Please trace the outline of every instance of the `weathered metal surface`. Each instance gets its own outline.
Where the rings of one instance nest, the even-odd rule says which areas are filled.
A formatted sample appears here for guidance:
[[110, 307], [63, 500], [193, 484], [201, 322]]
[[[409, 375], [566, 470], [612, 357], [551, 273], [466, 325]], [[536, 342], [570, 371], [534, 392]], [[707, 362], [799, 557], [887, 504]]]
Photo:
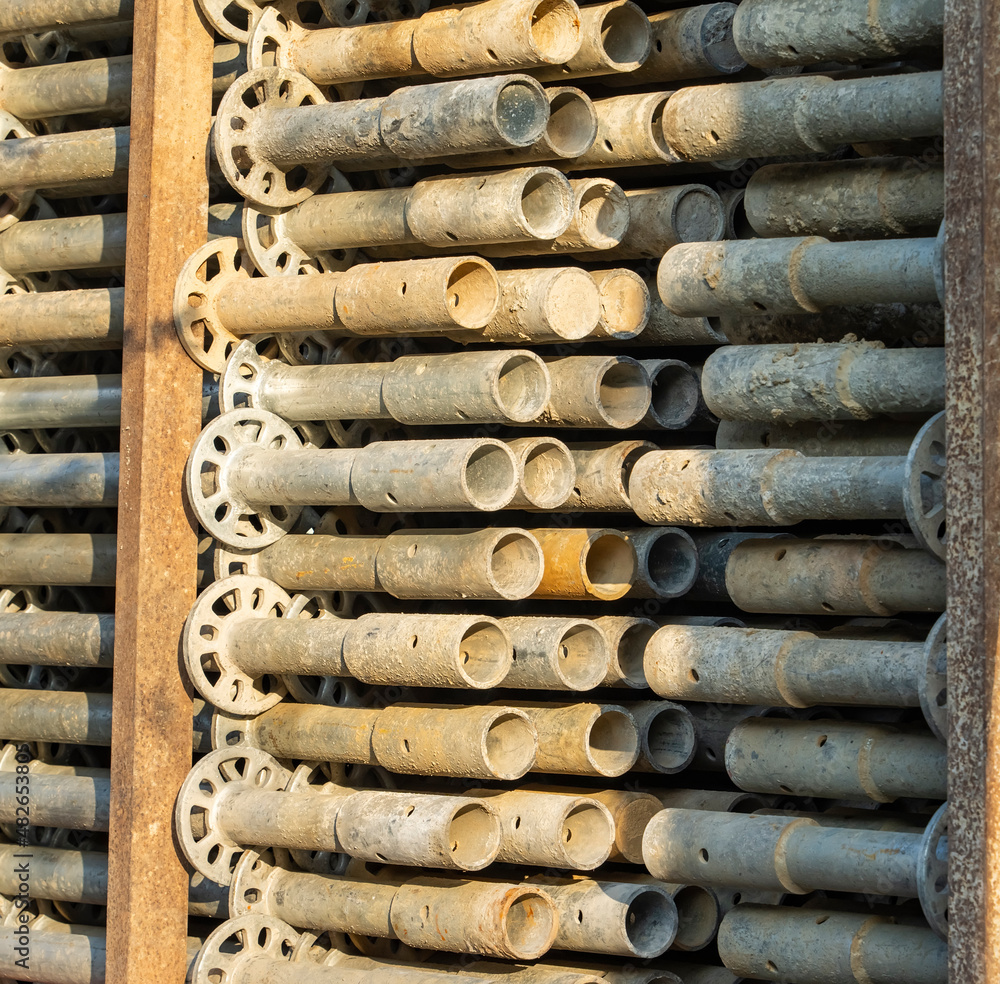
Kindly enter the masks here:
[[716, 448], [721, 449], [737, 449], [788, 448], [809, 456], [858, 457], [877, 455], [898, 456], [907, 454], [918, 429], [914, 422], [877, 418], [871, 420], [823, 422], [818, 426], [813, 420], [787, 423], [760, 420], [754, 421], [722, 421], [716, 433]]
[[663, 698], [738, 704], [773, 704], [800, 708], [827, 704], [888, 707], [933, 707], [939, 710], [927, 722], [943, 740], [946, 727], [946, 693], [936, 675], [928, 680], [928, 653], [924, 644], [821, 637], [804, 631], [665, 625], [653, 636], [646, 648], [645, 669], [650, 686]]
[[724, 346], [707, 358], [700, 382], [707, 406], [719, 419], [781, 422], [809, 420], [829, 421], [873, 418], [880, 414], [907, 414], [929, 416], [945, 409], [945, 352], [941, 348], [884, 349], [879, 343], [856, 343], [845, 344]]
[[830, 720], [794, 720], [775, 718], [748, 718], [734, 726], [726, 743], [726, 768], [737, 787], [754, 792], [890, 802], [903, 796], [941, 800], [946, 796], [946, 746], [928, 731], [910, 730], [902, 731], [886, 725]]
[[16, 824], [20, 798], [27, 796], [30, 801], [30, 818], [32, 826], [85, 830], [107, 831], [109, 822], [110, 779], [84, 776], [32, 774], [28, 779], [12, 772], [0, 775], [0, 823]]
[[750, 65], [761, 68], [807, 65], [822, 62], [854, 62], [870, 60], [889, 60], [916, 50], [939, 47], [943, 39], [945, 0], [887, 0], [873, 7], [864, 0], [854, 0], [827, 7], [799, 3], [789, 4], [783, 0], [747, 0], [739, 8], [733, 23], [734, 41], [740, 53]]
[[532, 594], [534, 598], [611, 601], [624, 597], [633, 586], [637, 567], [636, 551], [626, 535], [619, 530], [596, 528], [545, 528], [530, 531], [541, 547], [544, 558], [544, 569], [540, 583]]
[[659, 297], [676, 314], [687, 317], [720, 316], [729, 313], [758, 314], [762, 312], [781, 314], [814, 313], [828, 307], [848, 304], [923, 303], [938, 300], [938, 246], [934, 238], [887, 240], [875, 251], [865, 242], [832, 243], [820, 237], [728, 241], [724, 243], [680, 244], [667, 251], [658, 270]]
[[735, 973], [763, 980], [783, 980], [790, 976], [803, 984], [853, 984], [857, 981], [878, 982], [904, 979], [913, 984], [947, 984], [948, 944], [926, 927], [898, 924], [888, 916], [813, 908], [797, 908], [741, 904], [726, 914], [720, 929], [719, 943], [721, 960]]
[[785, 526], [809, 519], [906, 519], [921, 545], [941, 558], [945, 551], [945, 439], [943, 414], [939, 414], [921, 428], [907, 457], [809, 458], [791, 450], [747, 451], [707, 450], [659, 451], [641, 457], [633, 470], [629, 491], [633, 507], [641, 519], [650, 524], [700, 526]]
[[944, 165], [908, 158], [890, 158], [811, 163], [805, 166], [781, 164], [761, 166], [749, 180], [743, 202], [747, 220], [758, 235], [769, 237], [816, 235], [835, 240], [850, 240], [935, 235], [944, 217]]
[[218, 119], [224, 121], [214, 131], [216, 157], [227, 181], [252, 204], [266, 208], [286, 207], [304, 201], [327, 180], [329, 167], [340, 162], [369, 163], [386, 154], [393, 158], [412, 159], [530, 146], [543, 134], [550, 107], [539, 84], [528, 76], [516, 75], [448, 82], [397, 89], [391, 96], [329, 104], [318, 87], [303, 76], [281, 68], [260, 68], [238, 78], [219, 105]]
[[822, 76], [799, 76], [733, 84], [695, 86], [677, 91], [669, 100], [662, 114], [662, 159], [705, 162], [788, 155], [804, 155], [833, 150], [843, 143], [890, 140], [940, 135], [943, 131], [942, 78], [940, 71], [864, 78], [833, 79]]
[[557, 0], [553, 4], [542, 0], [496, 0], [467, 7], [430, 11], [417, 18], [392, 21], [388, 23], [310, 30], [280, 15], [278, 9], [266, 9], [253, 25], [248, 42], [250, 68], [258, 68], [273, 64], [300, 72], [320, 85], [426, 74], [442, 77], [517, 71], [540, 65], [566, 63], [578, 52], [581, 43], [580, 12], [573, 0]]
[[947, 934], [947, 919], [941, 919], [940, 903], [947, 898], [947, 878], [943, 887], [937, 882], [941, 870], [927, 856], [941, 848], [939, 822], [946, 808], [942, 807], [923, 833], [822, 827], [810, 819], [666, 809], [651, 821], [644, 837], [644, 858], [654, 877], [676, 882], [784, 892], [801, 895], [817, 889], [919, 898], [934, 931], [941, 937]]
[[946, 605], [946, 567], [940, 560], [920, 549], [904, 549], [894, 541], [863, 538], [800, 540], [784, 538], [747, 540], [735, 545], [725, 565], [725, 592], [743, 611], [793, 614], [888, 615], [915, 611], [943, 612]]
[[9, 0], [0, 16], [0, 36], [5, 40], [50, 29], [75, 25], [86, 25], [132, 17], [134, 8], [132, 0], [41, 0]]
[[287, 788], [293, 775], [265, 753], [246, 745], [213, 752], [194, 767], [181, 789], [176, 806], [177, 832], [184, 855], [200, 873], [222, 885], [231, 884], [235, 859], [248, 845], [266, 843], [278, 847], [346, 853], [363, 860], [477, 871], [495, 859], [502, 835], [498, 818], [484, 802], [461, 797], [386, 791]]

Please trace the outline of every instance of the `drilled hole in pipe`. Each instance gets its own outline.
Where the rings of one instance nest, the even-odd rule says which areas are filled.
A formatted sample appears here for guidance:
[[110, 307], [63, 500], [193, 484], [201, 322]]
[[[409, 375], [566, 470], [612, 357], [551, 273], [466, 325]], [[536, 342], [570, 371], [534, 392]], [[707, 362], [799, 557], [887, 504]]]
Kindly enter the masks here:
[[568, 865], [578, 870], [591, 870], [604, 862], [608, 858], [614, 837], [614, 826], [610, 821], [607, 813], [591, 804], [583, 804], [572, 807], [563, 822], [562, 850], [567, 859]]
[[698, 563], [697, 550], [690, 538], [680, 533], [672, 531], [664, 531], [650, 546], [646, 555], [647, 576], [659, 594], [666, 596], [684, 594], [693, 584], [696, 576]]
[[647, 43], [649, 35], [648, 22], [639, 9], [626, 4], [608, 11], [601, 24], [601, 36], [602, 46], [611, 61], [619, 68], [637, 68], [647, 54]]
[[488, 622], [477, 622], [467, 629], [459, 644], [460, 662], [463, 672], [473, 685], [484, 688], [498, 685], [505, 674], [508, 666], [509, 644], [507, 638], [499, 627]]
[[547, 101], [540, 90], [521, 81], [512, 81], [503, 87], [496, 97], [496, 117], [499, 133], [513, 146], [528, 146], [541, 134], [547, 121], [549, 111]]
[[538, 53], [548, 61], [555, 64], [567, 61], [575, 54], [579, 44], [578, 13], [574, 6], [566, 0], [543, 0], [535, 5], [531, 18], [531, 36]]
[[623, 774], [634, 762], [638, 749], [638, 735], [631, 719], [618, 711], [606, 711], [600, 715], [591, 728], [588, 737], [588, 746], [592, 762], [603, 775], [613, 776]]
[[547, 950], [554, 932], [556, 922], [555, 909], [549, 902], [536, 892], [524, 890], [509, 907], [504, 916], [504, 929], [507, 940], [520, 959], [535, 959]]
[[569, 204], [569, 192], [563, 179], [556, 175], [544, 172], [535, 174], [523, 185], [520, 198], [521, 211], [527, 232], [539, 239], [554, 239], [564, 231], [566, 223], [566, 210]]
[[623, 428], [633, 426], [641, 420], [649, 408], [651, 395], [648, 378], [640, 365], [626, 362], [615, 362], [604, 371], [599, 382], [599, 397], [601, 408], [608, 423], [617, 428]]
[[608, 534], [599, 537], [590, 544], [585, 559], [585, 570], [591, 593], [606, 600], [619, 597], [626, 592], [631, 585], [635, 574], [635, 555], [628, 541], [619, 536]]
[[449, 826], [448, 837], [451, 863], [459, 868], [470, 870], [481, 868], [494, 857], [500, 840], [499, 826], [494, 816], [478, 803], [461, 807], [455, 814]]
[[514, 355], [507, 359], [499, 368], [497, 383], [500, 404], [503, 411], [510, 419], [522, 422], [530, 421], [544, 409], [546, 390], [546, 370], [541, 363], [525, 355]]
[[499, 539], [492, 549], [490, 560], [490, 570], [495, 588], [504, 598], [517, 599], [527, 597], [537, 585], [541, 575], [543, 560], [539, 546], [534, 540], [520, 533], [510, 533]]
[[534, 732], [530, 722], [521, 716], [509, 713], [500, 713], [489, 726], [485, 739], [485, 756], [489, 769], [497, 778], [508, 779], [518, 778], [526, 773], [534, 762], [535, 754], [535, 743]]
[[689, 714], [682, 709], [666, 708], [657, 713], [650, 722], [646, 734], [647, 756], [651, 764], [660, 771], [669, 772], [679, 771], [690, 761], [696, 746], [696, 734]]
[[522, 468], [521, 482], [525, 493], [534, 505], [543, 509], [555, 508], [565, 502], [569, 495], [575, 475], [575, 467], [572, 457], [563, 445], [540, 440], [526, 455]]
[[493, 445], [484, 445], [473, 451], [467, 460], [464, 472], [464, 483], [470, 499], [477, 508], [488, 511], [501, 508], [511, 499], [511, 489], [516, 486], [517, 477], [515, 461], [505, 447]]
[[550, 116], [546, 131], [546, 135], [550, 146], [554, 152], [568, 158], [573, 158], [583, 155], [593, 144], [597, 130], [596, 115], [588, 101], [575, 92], [563, 92], [554, 97], [550, 102]]
[[674, 946], [680, 949], [689, 950], [700, 949], [708, 945], [714, 937], [718, 923], [718, 906], [712, 894], [702, 887], [696, 886], [687, 886], [679, 891], [674, 897], [679, 922]]
[[491, 268], [483, 263], [470, 261], [458, 264], [452, 272], [448, 280], [446, 290], [449, 315], [456, 325], [467, 328], [479, 328], [486, 324], [496, 308], [499, 296], [499, 289]]

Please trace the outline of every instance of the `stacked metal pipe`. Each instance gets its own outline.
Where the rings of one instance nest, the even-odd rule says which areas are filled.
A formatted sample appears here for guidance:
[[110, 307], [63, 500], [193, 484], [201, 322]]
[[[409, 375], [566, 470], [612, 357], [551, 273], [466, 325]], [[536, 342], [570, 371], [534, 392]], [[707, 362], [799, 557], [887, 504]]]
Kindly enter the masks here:
[[[205, 373], [204, 431], [191, 452], [184, 491], [204, 534], [199, 595], [179, 643], [195, 691], [194, 766], [176, 802], [176, 836], [191, 872], [190, 981], [306, 984], [473, 980], [547, 984], [945, 981], [947, 904], [944, 370], [940, 226], [943, 222], [941, 0], [827, 4], [766, 0], [684, 6], [658, 1], [491, 0], [455, 6], [428, 0], [197, 0], [217, 34], [208, 234], [177, 280], [174, 315], [180, 342]], [[19, 980], [18, 949], [31, 936], [33, 981], [103, 980], [102, 908], [107, 899], [110, 717], [128, 131], [131, 7], [118, 1], [11, 0], [0, 13], [0, 262], [1, 428], [0, 633], [0, 976]], [[30, 897], [21, 891], [14, 857], [25, 844], [33, 850]]]

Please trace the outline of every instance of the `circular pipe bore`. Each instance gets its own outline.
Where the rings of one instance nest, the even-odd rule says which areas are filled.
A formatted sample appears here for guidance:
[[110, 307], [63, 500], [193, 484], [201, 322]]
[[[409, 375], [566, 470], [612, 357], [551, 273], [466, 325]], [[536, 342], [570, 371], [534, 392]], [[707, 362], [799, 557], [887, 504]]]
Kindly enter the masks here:
[[486, 262], [468, 260], [457, 264], [448, 279], [446, 288], [447, 308], [455, 324], [465, 329], [479, 329], [488, 324], [494, 317], [500, 302], [500, 288], [495, 272]]
[[543, 411], [552, 390], [547, 371], [541, 359], [533, 354], [519, 353], [510, 356], [498, 369], [494, 384], [497, 402], [505, 415], [511, 420], [524, 423], [533, 420]]
[[553, 240], [565, 232], [573, 217], [572, 191], [565, 178], [556, 172], [542, 170], [531, 175], [523, 186], [520, 197], [521, 223], [526, 233], [540, 240]]
[[668, 949], [676, 932], [678, 917], [672, 898], [663, 892], [650, 889], [638, 893], [629, 904], [625, 918], [626, 936], [634, 954], [641, 958], [650, 958], [658, 956]]
[[555, 938], [557, 930], [557, 917], [555, 908], [550, 899], [541, 893], [526, 887], [510, 897], [502, 917], [502, 924], [506, 948], [512, 959], [536, 959], [547, 952]]
[[569, 60], [578, 51], [580, 31], [576, 6], [566, 0], [540, 0], [530, 14], [531, 20], [530, 32], [535, 49], [541, 58], [552, 64], [560, 64]]
[[466, 804], [457, 809], [449, 825], [448, 838], [451, 862], [456, 868], [469, 871], [481, 869], [491, 863], [499, 850], [501, 835], [499, 822], [495, 814], [479, 804]]
[[592, 103], [580, 90], [565, 88], [550, 99], [550, 116], [546, 131], [546, 138], [553, 153], [568, 159], [580, 157], [592, 147], [597, 135], [598, 127], [597, 115]]
[[519, 532], [506, 534], [498, 538], [492, 549], [490, 559], [490, 581], [496, 592], [505, 600], [519, 600], [527, 597], [536, 591], [543, 577], [544, 555], [536, 539], [528, 534]]
[[676, 936], [672, 946], [677, 949], [688, 951], [702, 949], [714, 939], [720, 919], [720, 908], [714, 894], [699, 886], [685, 886], [673, 896], [678, 915], [678, 927]]
[[537, 749], [537, 735], [534, 728], [526, 716], [503, 711], [490, 723], [485, 736], [484, 758], [491, 772], [497, 779], [510, 780], [519, 778], [528, 772], [534, 763]]
[[646, 364], [645, 368], [650, 376], [652, 391], [651, 402], [647, 419], [653, 424], [666, 430], [679, 430], [691, 425], [698, 411], [701, 388], [698, 376], [688, 364], [675, 360], [665, 360], [658, 363]]
[[603, 418], [611, 427], [622, 429], [635, 426], [643, 419], [650, 407], [651, 385], [647, 375], [641, 364], [616, 360], [602, 372], [598, 385], [599, 410]]
[[657, 712], [648, 723], [643, 739], [643, 752], [650, 765], [655, 771], [668, 774], [679, 772], [691, 762], [695, 754], [697, 746], [697, 738], [691, 715], [683, 708], [665, 707]]
[[633, 624], [627, 627], [618, 640], [616, 659], [620, 675], [625, 682], [638, 689], [645, 689], [648, 685], [644, 670], [645, 649], [649, 641], [658, 629], [657, 623], [647, 620], [638, 620]]
[[509, 668], [510, 662], [510, 641], [505, 632], [498, 626], [490, 622], [476, 622], [467, 628], [461, 639], [459, 646], [459, 668], [468, 685], [477, 689], [486, 689], [497, 686], [501, 683]]
[[615, 600], [624, 596], [632, 585], [636, 570], [636, 557], [634, 549], [623, 534], [610, 532], [599, 535], [588, 543], [583, 560], [584, 566], [587, 592], [600, 600]]
[[639, 753], [639, 737], [633, 719], [622, 711], [612, 710], [605, 710], [593, 721], [586, 735], [588, 758], [593, 766], [603, 776], [614, 777], [623, 774], [634, 765]]
[[567, 688], [576, 691], [587, 691], [599, 685], [605, 675], [607, 642], [604, 634], [591, 623], [582, 623], [569, 627], [558, 643], [557, 672]]
[[614, 824], [607, 811], [591, 803], [571, 805], [563, 821], [561, 836], [561, 846], [568, 867], [578, 870], [592, 870], [605, 862], [608, 858], [614, 838]]
[[580, 195], [576, 207], [575, 225], [577, 237], [591, 249], [599, 250], [610, 249], [620, 244], [628, 229], [630, 216], [628, 200], [623, 190], [612, 181], [601, 178], [587, 179], [587, 186]]
[[518, 477], [516, 465], [513, 456], [506, 446], [498, 443], [488, 443], [472, 450], [465, 463], [462, 483], [470, 501], [478, 510], [493, 511], [501, 509], [509, 503], [516, 493]]
[[675, 598], [687, 593], [695, 582], [698, 571], [698, 558], [697, 549], [690, 535], [681, 530], [665, 529], [657, 534], [647, 534], [642, 537], [647, 542], [637, 549], [644, 562], [646, 581], [653, 589], [656, 596], [664, 598]]
[[534, 507], [544, 510], [554, 509], [565, 503], [571, 492], [576, 473], [575, 465], [572, 456], [566, 446], [558, 441], [539, 438], [523, 456], [520, 481], [522, 494]]
[[600, 29], [602, 46], [609, 62], [608, 68], [612, 71], [623, 72], [635, 71], [642, 65], [649, 53], [651, 31], [648, 19], [638, 7], [631, 3], [627, 3], [609, 10], [603, 18]]
[[512, 147], [520, 147], [532, 144], [542, 132], [549, 113], [548, 103], [543, 90], [518, 80], [513, 80], [501, 88], [496, 97], [494, 112], [498, 131]]

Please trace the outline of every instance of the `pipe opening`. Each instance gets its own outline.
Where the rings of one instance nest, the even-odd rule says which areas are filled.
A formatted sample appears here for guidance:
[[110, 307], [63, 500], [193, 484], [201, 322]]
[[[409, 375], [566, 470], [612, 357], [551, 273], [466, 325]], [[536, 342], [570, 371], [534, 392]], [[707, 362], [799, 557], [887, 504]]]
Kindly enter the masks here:
[[599, 381], [598, 394], [603, 417], [614, 428], [626, 428], [634, 426], [643, 418], [649, 409], [651, 400], [651, 385], [647, 375], [640, 364], [630, 362], [618, 361], [612, 363], [603, 373]]
[[542, 0], [534, 6], [531, 16], [531, 36], [536, 51], [541, 58], [552, 64], [559, 64], [568, 61], [578, 50], [580, 33], [576, 6], [566, 0]]
[[485, 756], [488, 767], [496, 778], [510, 780], [520, 778], [534, 765], [537, 739], [534, 728], [526, 718], [516, 714], [506, 712], [498, 715], [489, 726], [485, 738]]
[[701, 47], [707, 62], [721, 74], [731, 74], [746, 68], [747, 63], [740, 54], [734, 38], [733, 25], [735, 9], [732, 5], [724, 3], [715, 3], [710, 6], [701, 25]]
[[651, 374], [651, 414], [659, 425], [665, 429], [676, 430], [689, 426], [696, 414], [700, 396], [700, 385], [697, 375], [686, 363], [665, 362], [654, 368]]
[[566, 501], [571, 492], [576, 473], [573, 458], [564, 444], [539, 439], [526, 455], [522, 464], [521, 483], [523, 493], [535, 507], [542, 509], [555, 509]]
[[544, 365], [538, 358], [523, 354], [519, 354], [508, 357], [498, 370], [497, 386], [500, 408], [512, 421], [527, 422], [537, 417], [544, 408], [550, 388], [548, 384], [548, 375]]
[[491, 862], [499, 849], [500, 841], [500, 826], [495, 815], [479, 804], [468, 804], [458, 809], [449, 824], [448, 837], [451, 864], [463, 870], [475, 870], [483, 867]]
[[663, 158], [672, 159], [672, 153], [664, 132], [663, 119], [668, 96], [655, 105], [650, 117], [650, 127], [649, 134]]
[[544, 561], [540, 547], [534, 539], [521, 533], [510, 533], [499, 539], [493, 547], [490, 559], [490, 571], [492, 583], [500, 595], [509, 600], [525, 598], [536, 589], [541, 578]]
[[685, 886], [673, 896], [678, 916], [678, 927], [673, 947], [684, 950], [698, 950], [708, 945], [715, 936], [719, 919], [719, 908], [714, 896], [707, 890], [699, 886]]
[[727, 206], [727, 220], [729, 227], [726, 238], [734, 238], [742, 240], [757, 238], [757, 232], [753, 227], [746, 210], [745, 197], [745, 191], [741, 190], [730, 199]]
[[459, 643], [459, 658], [462, 675], [470, 685], [483, 689], [498, 686], [507, 672], [510, 664], [510, 643], [504, 632], [496, 625], [489, 622], [476, 622], [467, 629]]
[[512, 455], [505, 446], [497, 444], [485, 444], [472, 451], [466, 460], [463, 477], [463, 484], [473, 507], [490, 512], [504, 507], [512, 498], [517, 486], [517, 468]]
[[605, 331], [620, 339], [637, 337], [647, 324], [650, 310], [650, 297], [648, 289], [640, 277], [632, 271], [624, 269], [604, 278], [600, 286], [602, 320]]
[[647, 686], [644, 670], [644, 657], [647, 644], [657, 630], [657, 625], [644, 622], [636, 622], [628, 627], [619, 638], [616, 656], [619, 673], [626, 682], [635, 687], [643, 688]]
[[579, 200], [575, 222], [580, 237], [588, 246], [599, 250], [612, 248], [620, 244], [628, 228], [630, 217], [628, 200], [623, 190], [616, 184], [605, 179], [591, 179]]
[[590, 592], [603, 600], [615, 600], [623, 596], [632, 585], [636, 570], [636, 556], [631, 544], [620, 535], [607, 534], [599, 536], [589, 544], [585, 560], [585, 572]]
[[521, 81], [511, 81], [502, 87], [496, 96], [495, 111], [498, 130], [501, 136], [513, 147], [525, 147], [535, 142], [544, 130], [549, 114], [548, 102], [540, 88]]
[[598, 124], [596, 113], [591, 102], [583, 93], [575, 91], [562, 91], [550, 100], [550, 115], [546, 130], [546, 136], [552, 152], [564, 158], [573, 158], [581, 156], [591, 148], [597, 136]]
[[540, 172], [532, 175], [523, 185], [520, 196], [521, 213], [527, 233], [540, 240], [553, 240], [567, 229], [567, 213], [571, 212], [570, 191], [561, 175], [547, 172]]
[[679, 596], [688, 592], [695, 582], [698, 568], [698, 558], [697, 549], [690, 537], [682, 532], [670, 530], [659, 535], [649, 547], [646, 556], [646, 571], [649, 582], [653, 585], [658, 593], [665, 596]]
[[601, 301], [599, 289], [591, 276], [579, 268], [566, 268], [559, 271], [558, 276], [548, 282], [543, 303], [544, 321], [556, 335], [569, 341], [581, 340], [590, 334], [599, 323], [601, 311]]
[[492, 268], [483, 262], [469, 260], [461, 263], [451, 271], [446, 288], [447, 307], [451, 318], [456, 325], [469, 329], [476, 329], [485, 326], [493, 317], [499, 302], [500, 293], [499, 286]]
[[580, 691], [591, 689], [603, 679], [607, 661], [607, 650], [606, 639], [600, 631], [591, 624], [579, 624], [571, 627], [562, 635], [557, 647], [557, 663], [558, 673], [568, 687]]
[[680, 242], [703, 242], [716, 241], [724, 235], [726, 230], [726, 220], [724, 207], [719, 196], [706, 187], [692, 186], [686, 189], [675, 199], [673, 211], [673, 224]]
[[645, 736], [646, 756], [652, 766], [660, 772], [671, 773], [680, 771], [690, 762], [696, 749], [697, 738], [690, 714], [685, 710], [677, 708], [664, 708], [654, 715], [649, 722]]
[[517, 959], [536, 959], [548, 951], [556, 931], [556, 921], [555, 908], [549, 900], [536, 891], [526, 889], [520, 891], [508, 907], [504, 917], [504, 932], [511, 956]]
[[607, 812], [592, 804], [585, 804], [574, 806], [564, 818], [562, 832], [562, 850], [569, 866], [578, 870], [592, 870], [606, 861], [612, 848], [615, 833], [614, 826]]
[[659, 892], [649, 890], [637, 894], [628, 907], [625, 918], [626, 934], [634, 953], [640, 957], [656, 957], [668, 949], [676, 931], [678, 919], [673, 900], [668, 896]]
[[609, 10], [601, 22], [601, 44], [611, 64], [609, 66], [613, 71], [627, 72], [637, 70], [649, 55], [650, 45], [651, 29], [647, 18], [640, 9], [630, 3]]
[[610, 710], [602, 713], [592, 725], [587, 737], [589, 758], [596, 769], [603, 775], [611, 777], [623, 774], [633, 765], [637, 757], [639, 748], [639, 738], [633, 719], [619, 711]]

